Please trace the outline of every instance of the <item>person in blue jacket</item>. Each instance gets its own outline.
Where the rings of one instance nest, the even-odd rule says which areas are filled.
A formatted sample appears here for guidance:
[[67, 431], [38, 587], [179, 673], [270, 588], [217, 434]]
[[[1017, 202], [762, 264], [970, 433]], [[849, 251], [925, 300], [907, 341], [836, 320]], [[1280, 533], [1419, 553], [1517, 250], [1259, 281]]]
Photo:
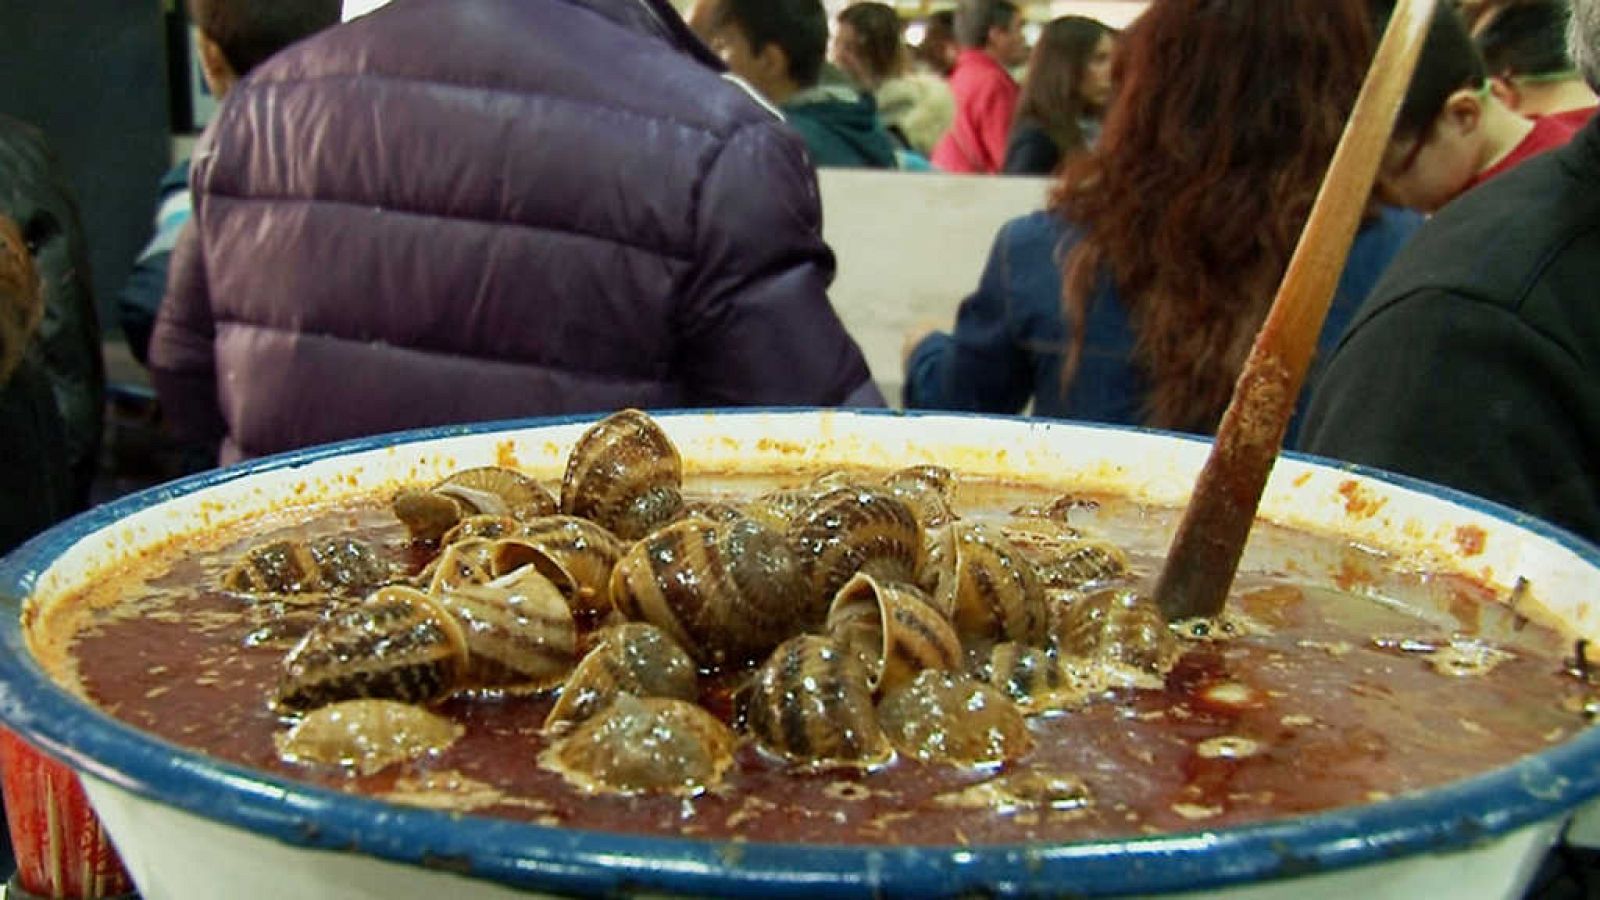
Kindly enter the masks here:
[[[1376, 44], [1374, 24], [1363, 0], [1314, 5], [1248, 0], [1175, 0], [1154, 5], [1127, 31], [1121, 44], [1120, 86], [1096, 149], [1065, 166], [1048, 208], [1002, 226], [976, 291], [961, 304], [953, 333], [924, 328], [908, 336], [904, 404], [913, 407], [1017, 414], [1029, 406], [1039, 415], [1213, 433], [1297, 241]], [[1388, 263], [1421, 221], [1411, 212], [1374, 207], [1356, 239], [1318, 345], [1330, 347]]]

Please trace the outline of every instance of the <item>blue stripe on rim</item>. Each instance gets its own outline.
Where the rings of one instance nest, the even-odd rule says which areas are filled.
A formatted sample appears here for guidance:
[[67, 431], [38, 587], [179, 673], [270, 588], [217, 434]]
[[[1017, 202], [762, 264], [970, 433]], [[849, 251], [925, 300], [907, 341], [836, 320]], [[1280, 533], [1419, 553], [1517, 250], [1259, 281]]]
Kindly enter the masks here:
[[[214, 760], [146, 735], [80, 702], [49, 680], [32, 660], [22, 640], [18, 602], [53, 561], [81, 538], [127, 515], [193, 491], [252, 475], [385, 446], [492, 432], [594, 421], [596, 415], [506, 421], [418, 430], [342, 442], [243, 463], [139, 492], [61, 523], [0, 562], [0, 595], [6, 595], [0, 630], [0, 721], [37, 746], [141, 797], [294, 845], [364, 854], [518, 886], [565, 892], [666, 891], [758, 897], [866, 896], [876, 894], [1047, 893], [1089, 896], [1186, 891], [1324, 872], [1421, 853], [1459, 849], [1557, 815], [1600, 792], [1600, 729], [1590, 729], [1567, 743], [1481, 776], [1382, 803], [1213, 832], [1192, 832], [1116, 841], [963, 847], [871, 847], [750, 843], [648, 837], [561, 829], [390, 805], [268, 775]], [[1407, 477], [1289, 452], [1286, 458], [1312, 462], [1432, 495], [1547, 537], [1600, 569], [1600, 550], [1560, 529], [1496, 503]], [[1045, 420], [952, 413], [859, 410], [864, 415], [955, 417], [1020, 422], [1046, 430], [1058, 424]], [[816, 409], [746, 409], [657, 411], [655, 417], [705, 414], [814, 414]], [[1140, 432], [1205, 443], [1205, 438], [1095, 423], [1061, 422], [1079, 428]]]

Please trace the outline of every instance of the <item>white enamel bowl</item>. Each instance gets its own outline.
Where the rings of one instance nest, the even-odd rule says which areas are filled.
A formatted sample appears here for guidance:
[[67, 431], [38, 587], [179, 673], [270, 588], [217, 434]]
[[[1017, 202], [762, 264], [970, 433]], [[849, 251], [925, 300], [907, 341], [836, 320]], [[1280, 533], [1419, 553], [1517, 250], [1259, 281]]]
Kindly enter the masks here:
[[[105, 716], [49, 681], [30, 656], [24, 620], [149, 547], [298, 504], [354, 496], [434, 479], [466, 466], [509, 462], [539, 477], [558, 478], [568, 450], [589, 420], [549, 420], [433, 430], [344, 443], [246, 464], [137, 494], [62, 524], [0, 562], [0, 594], [29, 599], [0, 613], [0, 722], [82, 772], [87, 789], [145, 898], [510, 897], [536, 893], [730, 894], [761, 898], [949, 894], [1198, 895], [1213, 897], [1515, 897], [1569, 812], [1600, 791], [1600, 732], [1590, 730], [1561, 745], [1472, 779], [1374, 804], [1246, 827], [1101, 842], [980, 847], [884, 847], [810, 846], [640, 837], [558, 829], [389, 805], [246, 770], [165, 743]], [[814, 411], [668, 413], [658, 416], [693, 472], [933, 462], [973, 474], [1028, 478], [1063, 487], [1118, 490], [1155, 503], [1181, 504], [1209, 449], [1204, 441], [1153, 432], [1021, 419]], [[1261, 507], [1263, 519], [1345, 537], [1436, 569], [1465, 572], [1500, 587], [1528, 577], [1534, 601], [1575, 636], [1600, 636], [1600, 552], [1564, 532], [1492, 504], [1431, 485], [1304, 458], [1280, 460]], [[1307, 561], [1308, 579], [1331, 576]]]

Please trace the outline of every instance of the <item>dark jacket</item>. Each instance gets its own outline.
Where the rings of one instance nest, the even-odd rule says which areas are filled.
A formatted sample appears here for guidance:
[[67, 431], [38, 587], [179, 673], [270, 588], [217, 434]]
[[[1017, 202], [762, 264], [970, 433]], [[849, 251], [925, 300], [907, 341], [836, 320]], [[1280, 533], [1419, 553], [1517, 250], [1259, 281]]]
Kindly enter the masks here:
[[67, 463], [67, 438], [46, 370], [37, 358], [30, 355], [0, 386], [0, 460], [5, 460], [0, 466], [0, 557], [25, 540], [81, 508]]
[[401, 428], [530, 415], [639, 407], [879, 403], [862, 356], [827, 301], [834, 259], [822, 240], [816, 181], [800, 141], [785, 124], [728, 79], [664, 0], [403, 0], [310, 38], [273, 57], [232, 90], [192, 160], [193, 217], [174, 253], [169, 289], [151, 342], [151, 366], [166, 414], [189, 439], [225, 436], [224, 460]]
[[1061, 152], [1055, 141], [1045, 129], [1037, 123], [1030, 120], [1017, 120], [1009, 137], [1002, 171], [1008, 174], [1029, 175], [1048, 175], [1054, 172], [1061, 159]]
[[895, 144], [878, 117], [874, 99], [847, 86], [816, 87], [796, 95], [781, 108], [792, 127], [800, 133], [816, 165], [820, 167], [896, 168]]
[[[1108, 278], [1103, 282], [1089, 310], [1083, 352], [1077, 375], [1065, 396], [1061, 391], [1060, 369], [1069, 338], [1061, 311], [1062, 274], [1057, 264], [1078, 240], [1078, 233], [1051, 213], [1039, 212], [1008, 222], [999, 232], [976, 292], [961, 303], [954, 334], [936, 333], [919, 342], [908, 361], [903, 399], [907, 407], [1018, 413], [1032, 400], [1034, 414], [1140, 426], [1146, 389], [1144, 378], [1132, 361], [1135, 336], [1127, 310]], [[1330, 348], [1391, 258], [1420, 223], [1419, 215], [1387, 208], [1358, 232], [1319, 340], [1319, 347]]]
[[1310, 405], [1300, 445], [1306, 451], [1413, 475], [1508, 504], [1600, 541], [1600, 303], [1600, 126], [1592, 122], [1566, 146], [1534, 158], [1451, 202], [1429, 221], [1391, 267], [1338, 346]]
[[61, 414], [59, 449], [71, 471], [70, 492], [73, 508], [85, 507], [98, 464], [104, 418], [104, 370], [100, 327], [89, 271], [89, 256], [75, 197], [41, 131], [0, 114], [0, 214], [16, 221], [30, 242], [42, 282], [45, 315], [35, 339], [38, 360]]

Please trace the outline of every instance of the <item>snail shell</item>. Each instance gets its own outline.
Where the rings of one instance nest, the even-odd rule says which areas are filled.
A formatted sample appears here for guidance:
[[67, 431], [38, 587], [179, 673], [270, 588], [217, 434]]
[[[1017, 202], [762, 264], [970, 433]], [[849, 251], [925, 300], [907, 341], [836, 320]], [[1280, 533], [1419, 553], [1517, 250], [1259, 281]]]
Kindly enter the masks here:
[[478, 687], [513, 687], [539, 689], [555, 686], [573, 667], [576, 659], [577, 631], [566, 599], [549, 580], [532, 567], [526, 567], [483, 584], [462, 584], [442, 591], [433, 598], [459, 622], [469, 651], [465, 682]]
[[694, 661], [664, 632], [654, 626], [642, 623], [627, 623], [601, 631], [601, 638], [568, 677], [558, 700], [546, 718], [545, 727], [550, 728], [562, 723], [577, 723], [589, 718], [624, 693], [639, 697], [667, 697], [694, 702], [699, 694], [697, 670]]
[[390, 700], [360, 699], [329, 704], [309, 713], [286, 732], [275, 735], [274, 739], [280, 758], [288, 762], [346, 766], [363, 775], [371, 775], [392, 764], [444, 751], [463, 734], [463, 727], [449, 719], [420, 707]]
[[1099, 501], [1072, 494], [1064, 494], [1045, 504], [1031, 504], [1018, 507], [1012, 511], [1012, 516], [1029, 519], [1050, 520], [1066, 526], [1074, 510], [1084, 510], [1093, 511], [1100, 507]]
[[1010, 698], [1023, 710], [1030, 713], [1064, 709], [1084, 703], [1095, 686], [1087, 674], [1063, 664], [1045, 650], [1013, 642], [1004, 642], [993, 646], [980, 674], [984, 680]]
[[524, 520], [555, 512], [555, 499], [533, 480], [514, 470], [502, 467], [486, 466], [458, 471], [427, 490], [407, 489], [398, 492], [392, 503], [393, 511], [417, 540], [437, 541], [463, 518], [476, 515], [504, 516]]
[[321, 582], [320, 573], [310, 549], [302, 540], [281, 540], [253, 547], [224, 574], [222, 582], [224, 589], [242, 593], [263, 593], [286, 594], [315, 592]]
[[360, 595], [390, 581], [394, 574], [388, 564], [381, 560], [369, 545], [353, 539], [341, 537], [328, 537], [311, 541], [309, 546], [321, 576], [321, 588], [329, 592], [344, 595]]
[[562, 486], [560, 512], [595, 521], [625, 541], [637, 540], [671, 519], [681, 505], [682, 463], [676, 447], [649, 416], [633, 408], [606, 417], [585, 432], [571, 451]]
[[625, 693], [592, 718], [578, 726], [573, 733], [547, 749], [540, 761], [580, 788], [593, 793], [630, 794], [659, 793], [693, 796], [717, 787], [733, 761], [734, 735], [721, 721], [692, 703], [670, 698], [637, 698]]
[[1023, 552], [1035, 557], [1066, 546], [1074, 545], [1085, 538], [1082, 530], [1055, 519], [1040, 517], [1020, 517], [1007, 520], [1001, 527], [1002, 534]]
[[490, 569], [497, 576], [526, 565], [532, 565], [553, 583], [566, 596], [574, 615], [582, 622], [596, 620], [613, 609], [609, 594], [609, 582], [612, 570], [625, 549], [620, 541], [600, 525], [574, 516], [557, 515], [543, 517], [524, 523], [518, 534], [504, 538], [494, 544], [490, 553]]
[[341, 537], [328, 537], [307, 542], [299, 540], [279, 540], [253, 547], [223, 575], [223, 589], [243, 593], [288, 594], [315, 593], [360, 594], [387, 582], [393, 574], [385, 563], [363, 542]]
[[930, 546], [929, 559], [921, 582], [926, 586], [931, 584], [936, 607], [953, 611], [951, 617], [957, 631], [964, 639], [1014, 641], [1043, 646], [1049, 637], [1048, 604], [1031, 562], [997, 530], [981, 523], [954, 522]]
[[897, 470], [884, 478], [882, 484], [889, 493], [907, 503], [924, 529], [931, 529], [943, 526], [954, 518], [951, 507], [955, 484], [955, 474], [948, 468], [931, 465], [918, 465]]
[[994, 764], [1016, 759], [1030, 752], [1034, 743], [1022, 714], [1012, 701], [994, 688], [963, 675], [926, 669], [905, 687], [887, 696], [879, 709], [881, 725], [897, 750], [920, 761], [971, 765]]
[[762, 747], [795, 763], [872, 766], [889, 760], [893, 751], [877, 720], [866, 672], [856, 656], [831, 639], [803, 634], [780, 645], [756, 673], [751, 685], [745, 712], [746, 727]]
[[556, 511], [556, 500], [534, 480], [513, 469], [496, 466], [484, 466], [458, 471], [435, 486], [433, 491], [459, 501], [467, 514], [508, 516], [519, 521], [552, 514]]
[[738, 507], [726, 502], [701, 500], [685, 503], [673, 517], [673, 521], [679, 521], [691, 518], [698, 518], [717, 523], [732, 523], [749, 517], [746, 512]]
[[467, 642], [460, 626], [452, 616], [422, 592], [409, 587], [389, 586], [377, 591], [360, 604], [336, 611], [306, 634], [287, 655], [274, 697], [275, 707], [285, 711], [308, 710], [342, 700], [365, 698], [384, 698], [422, 705], [443, 698], [460, 683], [467, 664]]
[[1160, 676], [1170, 669], [1180, 654], [1180, 647], [1153, 600], [1126, 589], [1107, 589], [1069, 600], [1065, 593], [1055, 609], [1054, 636], [1057, 653], [1064, 658], [1075, 657], [1100, 665], [1111, 665], [1146, 676]]
[[841, 488], [862, 486], [847, 473], [835, 470], [822, 473], [804, 485], [783, 487], [767, 492], [748, 502], [742, 508], [742, 512], [776, 530], [786, 532], [793, 523], [817, 498]]
[[1128, 560], [1124, 550], [1109, 542], [1101, 540], [1083, 540], [1045, 551], [1034, 557], [1035, 569], [1042, 584], [1047, 588], [1073, 590], [1096, 583], [1120, 578], [1128, 572]]
[[477, 538], [492, 540], [500, 538], [517, 531], [520, 526], [518, 520], [506, 515], [470, 515], [461, 519], [441, 536], [439, 540], [440, 545], [444, 546], [468, 539]]
[[906, 684], [922, 669], [958, 670], [962, 660], [962, 646], [953, 628], [917, 587], [903, 582], [883, 582], [863, 573], [855, 575], [836, 595], [829, 609], [826, 627], [829, 635], [862, 658], [872, 690], [884, 694]]
[[791, 523], [822, 493], [815, 489], [803, 487], [779, 489], [762, 494], [742, 507], [742, 513], [761, 522], [774, 530], [787, 531]]
[[788, 533], [810, 587], [811, 595], [826, 604], [858, 570], [891, 580], [912, 581], [920, 567], [923, 551], [923, 535], [915, 515], [905, 503], [881, 489], [848, 487], [833, 490], [815, 499], [793, 520]]
[[694, 518], [667, 526], [632, 545], [612, 571], [610, 594], [618, 610], [630, 619], [646, 621], [662, 629], [704, 666], [723, 667], [758, 659], [812, 618], [821, 619], [807, 610], [807, 596], [795, 557], [783, 537], [750, 518], [726, 525]]
[[361, 603], [359, 599], [320, 593], [310, 594], [275, 594], [259, 600], [242, 611], [246, 623], [252, 628], [242, 639], [243, 646], [271, 648], [287, 652], [307, 633], [336, 611], [346, 606]]
[[487, 583], [494, 577], [491, 565], [491, 554], [493, 542], [484, 538], [467, 538], [446, 546], [418, 575], [417, 583], [425, 586], [429, 594], [434, 595], [466, 585]]

